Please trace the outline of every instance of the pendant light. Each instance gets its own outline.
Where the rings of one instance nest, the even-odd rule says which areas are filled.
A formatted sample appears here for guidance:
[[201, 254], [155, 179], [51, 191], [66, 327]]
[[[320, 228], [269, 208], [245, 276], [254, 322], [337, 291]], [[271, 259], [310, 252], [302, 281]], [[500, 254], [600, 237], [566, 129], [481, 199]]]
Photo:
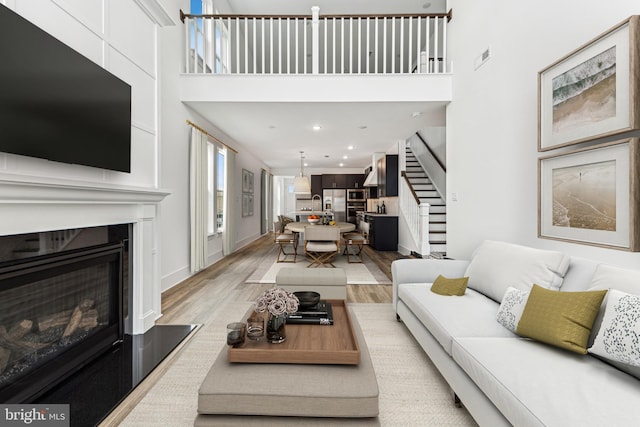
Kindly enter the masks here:
[[303, 167], [303, 161], [304, 155], [303, 157], [304, 152], [300, 150], [301, 161], [300, 159], [301, 164], [300, 169], [300, 176], [294, 178], [294, 194], [311, 194], [310, 182], [308, 177], [304, 176]]

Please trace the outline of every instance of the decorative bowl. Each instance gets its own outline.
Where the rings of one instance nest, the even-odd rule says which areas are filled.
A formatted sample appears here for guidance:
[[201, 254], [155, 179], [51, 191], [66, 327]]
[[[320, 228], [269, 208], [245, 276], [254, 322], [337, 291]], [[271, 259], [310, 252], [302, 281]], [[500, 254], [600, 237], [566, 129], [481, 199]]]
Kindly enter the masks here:
[[312, 291], [298, 291], [293, 294], [299, 299], [299, 305], [300, 309], [305, 308], [309, 308], [317, 305], [320, 300], [320, 294], [316, 292]]
[[307, 221], [312, 224], [316, 224], [320, 222], [320, 218], [307, 218]]

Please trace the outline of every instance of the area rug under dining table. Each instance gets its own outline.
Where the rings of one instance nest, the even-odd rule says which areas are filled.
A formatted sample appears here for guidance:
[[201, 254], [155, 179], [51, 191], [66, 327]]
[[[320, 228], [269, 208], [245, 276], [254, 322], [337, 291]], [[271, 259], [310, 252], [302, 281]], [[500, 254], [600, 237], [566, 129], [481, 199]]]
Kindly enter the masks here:
[[[344, 268], [347, 279], [347, 284], [356, 285], [392, 284], [389, 278], [365, 255], [363, 263], [348, 263], [345, 255], [338, 255], [333, 263], [336, 268]], [[246, 283], [275, 284], [276, 275], [281, 268], [307, 268], [310, 262], [305, 258], [304, 254], [298, 253], [297, 259], [295, 263], [289, 262], [282, 262], [278, 263], [275, 259], [263, 261], [249, 278], [247, 278]], [[330, 267], [312, 267], [315, 268], [332, 268]]]

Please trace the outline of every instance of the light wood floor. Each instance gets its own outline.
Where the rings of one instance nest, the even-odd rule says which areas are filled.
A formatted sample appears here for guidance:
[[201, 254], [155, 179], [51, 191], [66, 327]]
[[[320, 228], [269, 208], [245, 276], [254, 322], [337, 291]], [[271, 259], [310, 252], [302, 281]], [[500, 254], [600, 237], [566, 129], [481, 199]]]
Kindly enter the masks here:
[[[214, 310], [224, 302], [243, 300], [250, 301], [255, 299], [263, 289], [272, 285], [257, 286], [245, 284], [246, 279], [250, 276], [265, 258], [276, 259], [277, 249], [271, 234], [267, 234], [249, 245], [228, 256], [199, 273], [163, 293], [162, 298], [163, 317], [158, 321], [159, 324], [200, 323]], [[392, 296], [391, 285], [347, 285], [347, 301], [357, 303], [390, 303]], [[405, 257], [396, 252], [379, 252], [365, 246], [365, 256], [370, 258], [391, 280], [391, 261]]]
[[[162, 306], [163, 316], [155, 323], [160, 324], [205, 324], [210, 320], [215, 312], [229, 302], [254, 301], [262, 291], [274, 285], [245, 284], [245, 282], [265, 259], [276, 259], [277, 249], [272, 235], [268, 234], [225, 258], [167, 291], [162, 294]], [[101, 423], [99, 427], [115, 427], [119, 425], [167, 370], [178, 356], [179, 351], [174, 351]], [[365, 303], [390, 303], [392, 296], [392, 285], [347, 285], [347, 301]], [[397, 252], [378, 252], [366, 246], [365, 253], [391, 280], [391, 261], [404, 257]], [[184, 341], [179, 347], [185, 345]]]

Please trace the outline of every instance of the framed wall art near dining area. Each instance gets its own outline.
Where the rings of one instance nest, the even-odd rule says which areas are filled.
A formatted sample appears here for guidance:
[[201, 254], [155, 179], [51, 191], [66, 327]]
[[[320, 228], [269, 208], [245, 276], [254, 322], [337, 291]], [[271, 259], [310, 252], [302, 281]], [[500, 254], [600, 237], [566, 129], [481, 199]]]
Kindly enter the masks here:
[[640, 185], [638, 138], [629, 138], [540, 158], [538, 166], [539, 176], [538, 211], [539, 237], [632, 251], [640, 251], [640, 227], [639, 221]]
[[549, 66], [538, 73], [538, 119], [539, 125], [538, 150], [543, 151], [597, 139], [612, 137], [640, 129], [640, 101], [640, 16], [634, 15]]
[[242, 172], [242, 217], [254, 215], [254, 174], [250, 171], [243, 169]]
[[243, 169], [242, 172], [242, 192], [245, 193], [253, 193], [254, 191], [254, 176], [253, 172]]

